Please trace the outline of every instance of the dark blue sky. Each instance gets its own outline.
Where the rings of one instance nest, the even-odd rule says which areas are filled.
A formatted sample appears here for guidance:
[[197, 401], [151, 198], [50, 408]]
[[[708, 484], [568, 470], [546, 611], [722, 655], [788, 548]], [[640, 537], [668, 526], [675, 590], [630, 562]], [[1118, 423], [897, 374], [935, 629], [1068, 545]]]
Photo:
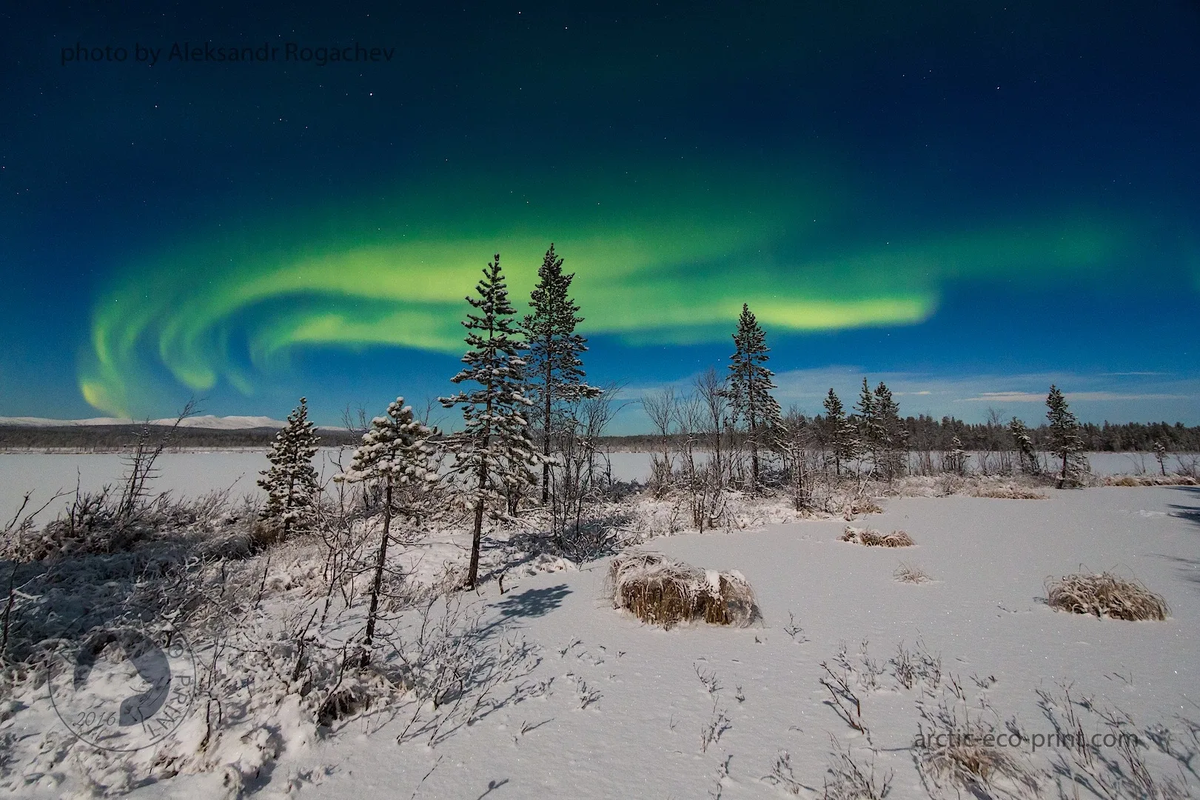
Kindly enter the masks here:
[[[631, 3], [607, 12], [576, 13], [558, 4], [490, 4], [482, 8], [356, 3], [350, 9], [139, 4], [48, 4], [0, 13], [0, 85], [5, 111], [0, 150], [0, 416], [167, 415], [194, 394], [208, 413], [282, 415], [306, 393], [319, 420], [333, 422], [346, 404], [381, 407], [398, 393], [415, 399], [446, 392], [457, 365], [464, 294], [496, 251], [522, 299], [551, 240], [576, 274], [595, 382], [622, 381], [632, 396], [724, 361], [740, 303], [748, 301], [766, 327], [783, 400], [812, 413], [829, 384], [849, 393], [864, 372], [901, 386], [901, 410], [980, 418], [990, 404], [1032, 419], [1041, 415], [1030, 399], [1057, 379], [1083, 418], [1200, 420], [1195, 332], [1200, 290], [1200, 14], [1198, 3], [794, 3], [713, 6]], [[168, 61], [173, 44], [279, 48], [275, 61], [238, 63]], [[391, 61], [316, 64], [320, 48], [351, 54], [355, 45], [393, 49]], [[83, 61], [77, 46], [128, 50], [125, 63]], [[135, 45], [162, 51], [157, 64], [137, 63]], [[286, 60], [288, 42], [314, 53], [309, 61]]]

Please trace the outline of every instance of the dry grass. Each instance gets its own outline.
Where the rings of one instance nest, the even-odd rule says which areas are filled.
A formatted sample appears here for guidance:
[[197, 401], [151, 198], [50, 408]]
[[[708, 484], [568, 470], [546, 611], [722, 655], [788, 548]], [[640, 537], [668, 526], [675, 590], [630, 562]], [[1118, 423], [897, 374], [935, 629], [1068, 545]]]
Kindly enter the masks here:
[[850, 526], [846, 526], [841, 541], [859, 544], [872, 547], [887, 547], [892, 548], [913, 546], [915, 543], [909, 534], [903, 531], [893, 531], [889, 533], [884, 533], [870, 529], [860, 529]]
[[1043, 500], [1049, 498], [1045, 493], [1037, 489], [1011, 484], [980, 484], [973, 487], [969, 493], [973, 496], [983, 498], [1029, 500]]
[[1108, 476], [1103, 479], [1103, 485], [1108, 486], [1133, 487], [1160, 486], [1193, 486], [1200, 485], [1200, 481], [1190, 476], [1173, 474], [1168, 476], [1158, 475], [1128, 475]]
[[669, 628], [679, 623], [702, 619], [707, 623], [743, 627], [758, 619], [760, 615], [751, 586], [739, 572], [720, 572], [700, 569], [687, 564], [671, 561], [659, 553], [633, 551], [612, 558], [608, 576], [614, 607], [628, 609], [644, 622]]
[[901, 562], [893, 574], [896, 581], [904, 583], [920, 584], [933, 581], [932, 579], [923, 569], [918, 566]]
[[1040, 796], [1036, 774], [1015, 750], [1011, 753], [994, 744], [1000, 731], [996, 724], [999, 720], [984, 698], [979, 698], [977, 703], [968, 703], [961, 694], [953, 694], [945, 690], [936, 703], [920, 702], [919, 712], [923, 720], [919, 727], [913, 754], [921, 780], [930, 796], [935, 798], [973, 796], [979, 798], [1007, 797], [1014, 798]]
[[883, 509], [873, 497], [856, 497], [846, 501], [843, 508], [843, 519], [849, 521], [857, 517], [869, 514], [882, 513]]
[[1107, 572], [1097, 574], [1078, 573], [1047, 581], [1046, 587], [1048, 604], [1054, 609], [1080, 614], [1093, 614], [1098, 617], [1135, 621], [1146, 620], [1165, 621], [1169, 609], [1164, 599], [1138, 582], [1122, 578]]

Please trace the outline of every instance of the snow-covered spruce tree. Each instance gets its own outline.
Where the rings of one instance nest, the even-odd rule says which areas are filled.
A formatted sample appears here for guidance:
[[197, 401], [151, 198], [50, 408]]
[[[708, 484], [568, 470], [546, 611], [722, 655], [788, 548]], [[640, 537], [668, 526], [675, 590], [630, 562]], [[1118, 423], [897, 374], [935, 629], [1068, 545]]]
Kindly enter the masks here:
[[774, 373], [765, 366], [769, 358], [769, 350], [765, 343], [765, 334], [745, 303], [733, 338], [735, 343], [735, 352], [731, 357], [728, 391], [731, 411], [735, 420], [745, 423], [748, 442], [751, 448], [751, 490], [757, 490], [760, 476], [759, 445], [766, 442], [781, 418], [781, 408], [770, 392], [776, 387], [772, 379]]
[[314, 425], [308, 419], [307, 399], [302, 397], [298, 406], [289, 414], [286, 424], [278, 433], [267, 456], [271, 466], [262, 472], [258, 485], [268, 493], [267, 501], [261, 513], [262, 520], [281, 526], [281, 538], [286, 539], [294, 533], [310, 528], [319, 497], [317, 473], [311, 462], [318, 450], [319, 438], [314, 431]]
[[563, 259], [556, 254], [552, 242], [538, 271], [538, 282], [531, 294], [531, 313], [525, 316], [521, 328], [525, 340], [523, 348], [528, 397], [533, 400], [540, 419], [543, 438], [542, 504], [549, 502], [550, 484], [550, 458], [552, 443], [555, 434], [575, 425], [560, 424], [559, 420], [565, 421], [565, 408], [580, 400], [597, 396], [601, 390], [586, 384], [581, 354], [587, 351], [586, 339], [575, 332], [576, 326], [584, 320], [578, 315], [580, 310], [569, 295], [570, 285], [575, 275], [562, 272]]
[[454, 457], [453, 474], [466, 484], [467, 501], [474, 511], [473, 538], [466, 588], [474, 588], [477, 582], [483, 518], [488, 503], [500, 496], [497, 486], [511, 493], [533, 484], [537, 480], [532, 468], [541, 460], [534, 449], [525, 412], [532, 403], [523, 393], [525, 363], [518, 355], [517, 333], [512, 318], [514, 314], [497, 253], [475, 288], [478, 296], [465, 298], [478, 313], [469, 313], [463, 324], [469, 332], [465, 340], [470, 350], [461, 358], [466, 367], [451, 379], [455, 383], [473, 382], [479, 385], [476, 390], [438, 399], [447, 409], [461, 404], [465, 423], [464, 430], [447, 438], [446, 445]]
[[858, 401], [855, 406], [855, 420], [858, 433], [863, 449], [871, 455], [873, 464], [872, 469], [878, 471], [879, 451], [881, 435], [878, 417], [876, 410], [875, 396], [870, 387], [866, 377], [864, 377]]
[[950, 448], [945, 454], [943, 460], [945, 470], [960, 475], [965, 475], [968, 455], [964, 449], [961, 440], [958, 435], [954, 435], [951, 440]]
[[386, 415], [374, 418], [353, 455], [350, 468], [334, 479], [350, 483], [371, 482], [382, 486], [384, 499], [382, 529], [375, 562], [361, 662], [362, 667], [369, 665], [394, 510], [403, 516], [411, 518], [420, 516], [423, 502], [429, 490], [438, 480], [438, 466], [435, 449], [429, 439], [433, 431], [414, 417], [411, 407], [404, 405], [403, 397], [399, 397], [388, 406]]
[[1039, 460], [1027, 427], [1023, 421], [1018, 418], [1013, 417], [1009, 424], [1009, 430], [1018, 453], [1020, 467], [1023, 472], [1032, 475], [1038, 475], [1041, 471]]
[[1058, 488], [1064, 487], [1075, 472], [1072, 462], [1082, 452], [1083, 446], [1077, 419], [1069, 409], [1063, 394], [1056, 386], [1052, 384], [1046, 402], [1048, 408], [1047, 417], [1049, 424], [1049, 451], [1061, 460], [1061, 470], [1058, 480]]
[[842, 464], [852, 461], [860, 454], [861, 445], [855, 426], [845, 413], [842, 403], [831, 387], [823, 403], [826, 412], [825, 421], [827, 444], [834, 458], [836, 474], [840, 477]]
[[877, 429], [876, 462], [877, 468], [882, 468], [884, 477], [890, 482], [904, 472], [908, 441], [903, 421], [899, 415], [899, 409], [889, 388], [881, 380], [874, 392], [873, 410]]

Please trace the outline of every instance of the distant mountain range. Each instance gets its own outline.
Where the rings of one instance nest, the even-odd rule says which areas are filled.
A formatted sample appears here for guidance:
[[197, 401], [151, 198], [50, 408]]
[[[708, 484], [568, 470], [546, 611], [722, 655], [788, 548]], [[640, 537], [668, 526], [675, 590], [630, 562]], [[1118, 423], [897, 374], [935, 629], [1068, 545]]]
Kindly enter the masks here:
[[[179, 423], [180, 427], [222, 430], [241, 430], [261, 428], [281, 429], [285, 422], [262, 416], [231, 416], [221, 417], [210, 415], [199, 415], [184, 419]], [[116, 426], [140, 425], [145, 424], [146, 420], [139, 420], [105, 417], [74, 420], [63, 420], [33, 417], [0, 417], [0, 426], [41, 427]], [[149, 425], [160, 426], [172, 426], [177, 421], [173, 418], [149, 420]]]

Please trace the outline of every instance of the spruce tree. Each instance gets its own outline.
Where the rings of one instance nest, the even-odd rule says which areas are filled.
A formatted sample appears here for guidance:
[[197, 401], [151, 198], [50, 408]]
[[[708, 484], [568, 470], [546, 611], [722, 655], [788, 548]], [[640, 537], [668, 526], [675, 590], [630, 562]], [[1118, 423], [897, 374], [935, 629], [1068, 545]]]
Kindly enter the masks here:
[[500, 496], [499, 487], [511, 493], [533, 484], [537, 479], [531, 468], [541, 460], [534, 450], [525, 413], [532, 402], [523, 394], [525, 362], [518, 356], [517, 331], [512, 318], [514, 314], [497, 254], [483, 271], [483, 277], [476, 287], [477, 296], [465, 298], [477, 313], [469, 313], [463, 324], [468, 331], [466, 342], [469, 349], [462, 359], [466, 367], [451, 379], [456, 384], [471, 382], [479, 388], [438, 399], [447, 409], [461, 404], [465, 425], [463, 431], [448, 438], [447, 445], [454, 456], [453, 473], [467, 482], [466, 497], [474, 512], [472, 548], [466, 586], [472, 589], [477, 583], [483, 518], [488, 502]]
[[855, 406], [857, 425], [862, 442], [866, 450], [870, 452], [873, 461], [873, 465], [877, 465], [880, 435], [875, 403], [875, 396], [870, 387], [867, 378], [864, 376], [858, 401]]
[[597, 396], [600, 390], [587, 384], [580, 355], [587, 350], [586, 339], [575, 332], [576, 326], [583, 321], [579, 308], [569, 296], [570, 285], [575, 275], [562, 272], [563, 259], [556, 254], [552, 242], [538, 271], [538, 282], [531, 295], [532, 313], [525, 316], [522, 325], [528, 394], [540, 414], [543, 437], [542, 504], [549, 502], [551, 445], [555, 430], [555, 419], [561, 407], [576, 401]]
[[424, 493], [439, 479], [435, 449], [429, 439], [433, 431], [414, 417], [411, 407], [404, 405], [403, 397], [398, 397], [388, 407], [386, 415], [374, 418], [360, 445], [354, 452], [350, 468], [335, 479], [347, 482], [372, 482], [382, 486], [384, 495], [382, 532], [377, 552], [361, 660], [363, 668], [369, 663], [374, 634], [394, 508], [409, 517], [418, 514]]
[[760, 474], [759, 457], [759, 445], [777, 426], [781, 417], [780, 405], [769, 392], [776, 387], [772, 379], [774, 373], [765, 366], [769, 358], [765, 334], [745, 303], [733, 338], [735, 343], [735, 352], [731, 357], [728, 391], [731, 409], [735, 421], [740, 420], [746, 424], [751, 450], [751, 489], [757, 489]]
[[1069, 410], [1068, 405], [1062, 393], [1056, 386], [1052, 384], [1046, 402], [1048, 408], [1047, 417], [1049, 424], [1049, 449], [1053, 454], [1061, 459], [1061, 470], [1058, 482], [1059, 489], [1064, 486], [1073, 472], [1071, 462], [1083, 449], [1082, 439], [1079, 434], [1079, 424], [1073, 413]]
[[285, 425], [278, 433], [267, 456], [271, 466], [262, 472], [258, 485], [267, 491], [268, 499], [261, 513], [261, 519], [281, 524], [281, 538], [286, 539], [293, 533], [310, 529], [319, 496], [316, 470], [311, 463], [317, 451], [319, 440], [308, 417], [306, 398], [302, 397], [299, 405], [290, 414]]
[[860, 445], [853, 422], [847, 418], [842, 403], [831, 387], [823, 404], [826, 413], [825, 422], [830, 448], [834, 457], [836, 474], [840, 476], [842, 463], [851, 461], [858, 456]]
[[1036, 451], [1027, 427], [1023, 421], [1013, 416], [1009, 424], [1009, 429], [1018, 451], [1021, 469], [1028, 474], [1035, 475], [1039, 474], [1041, 470]]
[[902, 473], [904, 469], [904, 454], [907, 450], [907, 432], [899, 415], [899, 409], [889, 388], [881, 380], [874, 392], [873, 411], [876, 424], [876, 434], [877, 466], [882, 465], [885, 476], [889, 482]]

